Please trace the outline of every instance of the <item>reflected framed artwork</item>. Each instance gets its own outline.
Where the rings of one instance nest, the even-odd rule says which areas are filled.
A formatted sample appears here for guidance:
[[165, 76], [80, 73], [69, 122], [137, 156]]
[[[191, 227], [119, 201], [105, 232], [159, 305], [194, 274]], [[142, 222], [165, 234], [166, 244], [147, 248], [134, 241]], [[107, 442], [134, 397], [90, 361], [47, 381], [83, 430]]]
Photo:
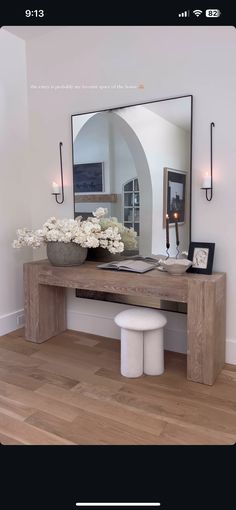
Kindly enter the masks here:
[[74, 164], [74, 193], [86, 193], [84, 194], [92, 193], [90, 194], [99, 193], [104, 193], [104, 167], [103, 162], [96, 162], [92, 163]]
[[215, 243], [195, 242], [191, 242], [189, 246], [188, 259], [193, 261], [192, 266], [188, 270], [188, 272], [203, 274], [212, 274], [213, 261], [214, 257]]
[[185, 211], [186, 207], [185, 203], [186, 185], [186, 178], [187, 174], [186, 172], [177, 170], [170, 168], [165, 167], [164, 170], [163, 188], [164, 192], [163, 203], [164, 204], [163, 211], [163, 226], [165, 229], [166, 221], [166, 214], [169, 218], [169, 225], [174, 225], [177, 218], [178, 223], [185, 223]]

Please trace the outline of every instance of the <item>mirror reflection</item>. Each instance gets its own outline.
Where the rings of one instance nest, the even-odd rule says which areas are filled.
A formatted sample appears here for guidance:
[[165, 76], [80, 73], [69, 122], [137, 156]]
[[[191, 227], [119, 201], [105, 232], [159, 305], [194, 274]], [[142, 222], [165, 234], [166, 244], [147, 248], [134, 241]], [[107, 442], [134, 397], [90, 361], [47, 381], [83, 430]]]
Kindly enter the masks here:
[[[170, 244], [169, 255], [176, 256], [176, 231], [179, 239], [179, 251], [188, 250], [190, 238], [191, 176], [191, 96], [154, 102], [85, 114], [72, 115], [74, 201], [75, 217], [81, 215], [86, 218], [98, 207], [108, 208], [108, 217], [114, 217], [124, 226], [135, 230], [137, 237], [137, 247], [136, 252], [143, 256], [149, 256], [166, 253], [167, 227]], [[166, 220], [168, 214], [168, 227]]]

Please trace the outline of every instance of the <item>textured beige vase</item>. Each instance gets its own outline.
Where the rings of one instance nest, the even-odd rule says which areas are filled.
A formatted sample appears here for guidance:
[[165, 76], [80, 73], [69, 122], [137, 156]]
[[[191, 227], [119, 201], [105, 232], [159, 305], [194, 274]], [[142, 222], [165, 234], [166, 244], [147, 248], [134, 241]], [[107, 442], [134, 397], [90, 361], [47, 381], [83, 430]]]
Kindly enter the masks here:
[[53, 242], [47, 242], [47, 256], [51, 264], [55, 266], [78, 266], [82, 264], [86, 259], [88, 250], [75, 243]]

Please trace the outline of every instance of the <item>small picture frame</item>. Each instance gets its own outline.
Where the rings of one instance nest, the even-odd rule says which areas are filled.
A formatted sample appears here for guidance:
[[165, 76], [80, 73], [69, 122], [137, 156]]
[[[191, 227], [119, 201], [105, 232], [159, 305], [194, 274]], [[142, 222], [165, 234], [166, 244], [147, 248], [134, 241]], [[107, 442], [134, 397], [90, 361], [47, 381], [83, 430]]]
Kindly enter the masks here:
[[194, 262], [192, 265], [187, 271], [192, 273], [207, 274], [209, 275], [212, 274], [213, 261], [214, 257], [215, 243], [195, 242], [190, 242], [188, 254], [188, 259]]

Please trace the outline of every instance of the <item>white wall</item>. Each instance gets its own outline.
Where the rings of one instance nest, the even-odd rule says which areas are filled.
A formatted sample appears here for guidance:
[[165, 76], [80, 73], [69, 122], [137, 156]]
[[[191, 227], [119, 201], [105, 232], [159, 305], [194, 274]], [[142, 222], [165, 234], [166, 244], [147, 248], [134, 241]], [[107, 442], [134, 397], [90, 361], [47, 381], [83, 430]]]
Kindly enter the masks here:
[[106, 207], [108, 210], [108, 216], [116, 216], [119, 221], [123, 221], [122, 202], [122, 186], [127, 180], [137, 176], [135, 165], [128, 146], [121, 130], [114, 121], [114, 115], [100, 112], [90, 116], [86, 123], [83, 122], [83, 115], [81, 118], [73, 117], [73, 145], [74, 163], [85, 163], [102, 161], [104, 164], [104, 193], [117, 193], [117, 203], [109, 203], [101, 202], [97, 203], [85, 202], [75, 204], [75, 212], [89, 212], [93, 211], [98, 207]]
[[26, 225], [30, 227], [29, 186], [28, 163], [27, 159], [29, 151], [28, 142], [28, 123], [25, 45], [24, 41], [2, 29], [0, 33], [0, 59], [1, 63], [0, 72], [0, 156], [1, 160], [0, 177], [0, 280], [1, 284], [0, 297], [0, 335], [15, 329], [20, 325], [17, 320], [23, 313], [22, 262], [31, 259], [31, 249], [25, 249], [21, 251], [13, 250], [11, 244], [16, 235], [16, 229]]
[[[103, 162], [104, 166], [103, 168], [104, 176], [104, 193], [111, 193], [110, 175], [111, 171], [110, 164], [109, 135], [109, 126], [107, 113], [97, 113], [88, 120], [78, 132], [73, 144], [74, 163], [77, 164], [82, 163]], [[99, 207], [107, 207], [109, 216], [111, 213], [110, 203], [79, 202], [75, 204], [75, 212], [93, 212]]]
[[[28, 42], [27, 54], [29, 84], [37, 86], [29, 90], [31, 145], [31, 170], [34, 174], [35, 193], [32, 214], [34, 225], [39, 226], [45, 218], [54, 214], [60, 217], [71, 216], [73, 211], [72, 171], [70, 114], [103, 108], [192, 93], [194, 98], [193, 147], [193, 194], [192, 237], [194, 241], [216, 241], [214, 270], [227, 271], [227, 361], [236, 363], [236, 323], [235, 319], [236, 285], [236, 272], [235, 259], [236, 241], [234, 232], [236, 172], [235, 171], [236, 151], [234, 122], [235, 118], [236, 98], [235, 48], [236, 44], [235, 29], [231, 27], [113, 27], [64, 27]], [[209, 126], [211, 121], [215, 121], [214, 142], [214, 196], [212, 202], [207, 202], [204, 193], [200, 190], [202, 175], [209, 167], [210, 160], [209, 145]], [[59, 161], [58, 144], [61, 139], [64, 143], [63, 154], [66, 187], [64, 205], [58, 206], [50, 193], [52, 179], [56, 181], [59, 174]], [[107, 303], [93, 303], [89, 305], [95, 322], [102, 316], [101, 307], [105, 316], [111, 308]], [[77, 311], [88, 304], [75, 299], [70, 292], [68, 302], [68, 312]], [[44, 84], [50, 86], [71, 84], [72, 88], [54, 88], [42, 89], [36, 87]], [[117, 306], [111, 303], [113, 315]]]
[[[151, 190], [152, 187], [150, 170], [148, 164], [146, 155], [143, 147], [138, 137], [135, 132], [135, 130], [130, 127], [130, 124], [123, 119], [123, 115], [126, 108], [121, 110], [122, 114], [115, 114], [113, 117], [114, 126], [118, 129], [124, 138], [131, 154], [139, 181], [139, 188], [141, 192], [140, 222], [142, 234], [138, 240], [138, 245], [140, 254], [149, 256], [152, 252], [151, 237], [152, 239], [152, 193], [142, 193], [142, 190], [146, 189]], [[132, 169], [129, 164], [129, 168], [132, 172]], [[145, 228], [141, 227], [145, 224]]]
[[116, 122], [113, 122], [111, 127], [112, 131], [111, 135], [111, 147], [112, 159], [114, 166], [113, 172], [114, 178], [114, 191], [118, 194], [117, 198], [117, 202], [113, 204], [112, 211], [113, 209], [113, 216], [117, 217], [119, 221], [123, 222], [123, 185], [129, 180], [137, 177], [137, 173], [134, 160], [131, 153], [125, 137], [122, 133], [122, 130], [119, 123], [119, 128]]
[[[107, 114], [99, 113], [91, 117], [83, 126], [77, 135], [73, 145], [74, 157], [74, 164], [97, 162], [104, 161], [105, 165], [109, 167], [108, 131], [108, 127]], [[109, 179], [106, 183], [105, 181], [106, 187], [104, 191], [110, 192]]]

